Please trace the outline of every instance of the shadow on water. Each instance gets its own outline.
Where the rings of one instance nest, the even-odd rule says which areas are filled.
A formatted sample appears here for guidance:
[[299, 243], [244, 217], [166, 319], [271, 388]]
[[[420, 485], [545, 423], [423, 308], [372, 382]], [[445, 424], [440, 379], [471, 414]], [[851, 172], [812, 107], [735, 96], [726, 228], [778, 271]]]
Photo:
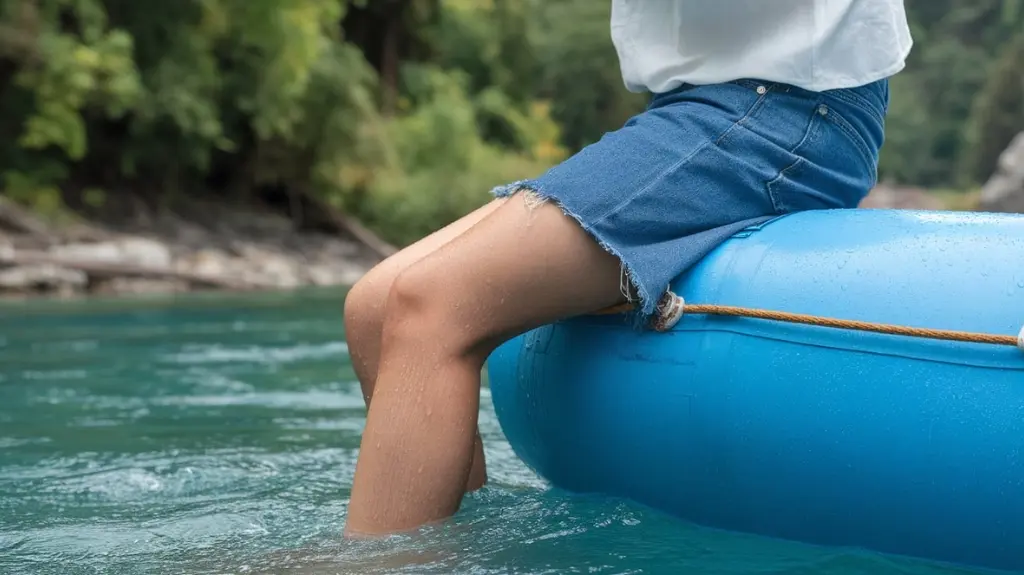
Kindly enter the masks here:
[[825, 549], [699, 528], [627, 502], [551, 490], [517, 459], [502, 435], [485, 388], [480, 422], [492, 481], [469, 498], [454, 521], [410, 535], [381, 541], [345, 542], [340, 537], [364, 419], [363, 401], [349, 363], [340, 319], [342, 294], [322, 289], [289, 294], [193, 295], [173, 298], [0, 304], [0, 574], [151, 574], [520, 573], [863, 574], [946, 574], [971, 572], [917, 561], [849, 550]]

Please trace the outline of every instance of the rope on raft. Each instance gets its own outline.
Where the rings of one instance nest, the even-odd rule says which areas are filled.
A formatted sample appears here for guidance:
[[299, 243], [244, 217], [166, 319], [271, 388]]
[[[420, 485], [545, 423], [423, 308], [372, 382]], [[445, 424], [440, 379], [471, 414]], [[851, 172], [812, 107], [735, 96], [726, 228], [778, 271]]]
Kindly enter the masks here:
[[[705, 304], [687, 304], [681, 296], [668, 292], [659, 304], [660, 313], [654, 324], [655, 330], [664, 331], [670, 329], [686, 314], [695, 314], [743, 317], [835, 328], [874, 332], [879, 333], [912, 337], [1009, 346], [1014, 346], [1024, 351], [1024, 326], [1017, 336], [912, 327], [855, 320], [848, 320], [795, 313], [736, 306]], [[633, 303], [627, 303], [600, 310], [592, 315], [613, 315], [627, 312], [636, 308]]]

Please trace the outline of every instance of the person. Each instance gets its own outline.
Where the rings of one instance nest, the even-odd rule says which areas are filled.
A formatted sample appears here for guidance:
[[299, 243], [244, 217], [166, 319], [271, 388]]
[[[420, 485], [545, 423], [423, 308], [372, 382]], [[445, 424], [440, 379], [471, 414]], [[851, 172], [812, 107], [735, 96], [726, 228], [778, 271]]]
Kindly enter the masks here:
[[491, 351], [511, 337], [555, 321], [630, 302], [640, 327], [657, 326], [670, 282], [735, 233], [754, 223], [801, 210], [855, 208], [875, 183], [889, 97], [888, 79], [903, 68], [913, 43], [901, 0], [612, 0], [610, 31], [626, 90], [652, 93], [645, 111], [538, 177], [496, 188], [492, 202], [384, 260], [351, 288], [344, 309], [346, 335], [368, 409], [344, 532], [345, 537], [371, 537], [412, 530], [447, 519], [458, 511], [464, 493], [486, 482], [484, 455], [477, 427], [481, 371]]

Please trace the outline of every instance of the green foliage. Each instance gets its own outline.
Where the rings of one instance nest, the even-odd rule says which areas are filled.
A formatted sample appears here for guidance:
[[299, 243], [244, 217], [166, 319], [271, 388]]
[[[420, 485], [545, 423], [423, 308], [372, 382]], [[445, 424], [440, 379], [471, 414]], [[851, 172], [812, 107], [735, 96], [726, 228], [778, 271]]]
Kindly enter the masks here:
[[[102, 6], [93, 0], [45, 0], [38, 4], [6, 0], [0, 6], [0, 23], [17, 34], [11, 34], [6, 45], [0, 42], [0, 55], [18, 59], [19, 64], [10, 81], [15, 89], [6, 91], [1, 114], [22, 120], [23, 126], [11, 139], [0, 144], [0, 165], [6, 168], [4, 179], [12, 194], [38, 188], [41, 196], [51, 198], [53, 186], [66, 171], [52, 166], [52, 154], [46, 152], [53, 148], [72, 161], [83, 160], [87, 150], [86, 110], [107, 119], [123, 118], [138, 101], [142, 92], [132, 55], [132, 37], [122, 31], [108, 30]], [[59, 22], [59, 15], [65, 10], [74, 10], [78, 15], [73, 32]]]
[[[625, 91], [608, 29], [610, 3], [587, 0], [390, 0], [386, 3], [351, 0], [177, 0], [169, 3], [128, 0], [0, 0], [0, 181], [6, 194], [46, 212], [59, 211], [70, 196], [84, 209], [99, 209], [129, 192], [158, 200], [168, 194], [257, 196], [270, 189], [310, 195], [355, 214], [392, 241], [406, 243], [434, 230], [487, 201], [492, 186], [533, 175], [618, 127], [644, 107], [647, 97]], [[941, 187], [974, 187], [989, 176], [1004, 145], [1024, 127], [1024, 81], [1018, 63], [1024, 60], [1024, 0], [906, 0], [916, 44], [907, 69], [892, 81], [892, 98], [879, 176], [898, 182]]]
[[[886, 143], [880, 163], [880, 176], [894, 181], [925, 186], [974, 186], [991, 176], [996, 158], [1008, 141], [1006, 133], [1024, 131], [1024, 124], [1014, 112], [1001, 109], [1014, 104], [1007, 101], [1007, 88], [1019, 84], [1020, 73], [1006, 54], [1014, 40], [1024, 33], [1024, 15], [1020, 0], [907, 0], [906, 5], [912, 26], [915, 43], [907, 68], [892, 81], [891, 107], [887, 122]], [[1001, 121], [993, 122], [993, 116], [1003, 117]], [[1004, 96], [993, 96], [994, 91], [1002, 92]], [[1005, 63], [998, 64], [1001, 54]]]
[[962, 157], [964, 179], [970, 182], [982, 181], [995, 171], [998, 159], [1002, 152], [1024, 128], [1024, 70], [1020, 67], [1024, 59], [1024, 32], [1003, 48], [1002, 54], [975, 100], [965, 135], [966, 150]]
[[61, 198], [61, 191], [54, 185], [43, 182], [53, 181], [49, 178], [41, 178], [37, 176], [16, 171], [8, 171], [3, 174], [3, 181], [5, 193], [10, 199], [30, 207], [39, 214], [49, 218], [58, 218], [64, 215], [66, 211]]
[[591, 0], [566, 0], [559, 2], [546, 2], [538, 5], [535, 17], [539, 24], [535, 35], [538, 53], [542, 55], [543, 91], [553, 102], [553, 116], [562, 127], [565, 137], [563, 142], [573, 150], [597, 141], [604, 133], [620, 128], [629, 117], [643, 110], [647, 100], [645, 96], [627, 92], [624, 87], [616, 54], [609, 35], [610, 2], [595, 2]]
[[[64, 185], [81, 191], [78, 204], [93, 207], [107, 203], [113, 192], [94, 192], [135, 187], [148, 194], [252, 192], [265, 185], [316, 196], [368, 218], [371, 225], [397, 241], [407, 241], [441, 226], [487, 200], [487, 189], [506, 178], [531, 176], [564, 156], [558, 127], [549, 117], [547, 103], [531, 98], [535, 90], [522, 78], [534, 76], [535, 61], [524, 45], [530, 13], [520, 2], [450, 3], [435, 22], [424, 21], [433, 11], [428, 1], [395, 2], [411, 21], [421, 20], [435, 63], [404, 67], [402, 113], [393, 119], [380, 116], [375, 46], [349, 43], [340, 33], [347, 12], [367, 4], [342, 0], [185, 0], [167, 3], [142, 3], [129, 0], [1, 0], [0, 25], [25, 30], [17, 45], [0, 43], [0, 58], [15, 65], [16, 76], [0, 104], [6, 117], [20, 119], [14, 143], [0, 144], [5, 192], [29, 204], [59, 204]], [[206, 183], [213, 172], [227, 176], [226, 189], [211, 189]]]
[[557, 145], [558, 128], [547, 116], [543, 106], [536, 106], [533, 115], [516, 115], [509, 123], [517, 129], [512, 137], [527, 144], [519, 153], [510, 153], [484, 140], [478, 132], [477, 108], [466, 90], [467, 78], [459, 72], [430, 69], [415, 70], [422, 91], [421, 102], [412, 112], [391, 121], [388, 127], [390, 140], [396, 143], [397, 169], [386, 170], [373, 184], [366, 211], [369, 220], [377, 223], [387, 239], [404, 244], [415, 240], [480, 206], [491, 198], [487, 191], [497, 185], [531, 176], [563, 157], [564, 153]]

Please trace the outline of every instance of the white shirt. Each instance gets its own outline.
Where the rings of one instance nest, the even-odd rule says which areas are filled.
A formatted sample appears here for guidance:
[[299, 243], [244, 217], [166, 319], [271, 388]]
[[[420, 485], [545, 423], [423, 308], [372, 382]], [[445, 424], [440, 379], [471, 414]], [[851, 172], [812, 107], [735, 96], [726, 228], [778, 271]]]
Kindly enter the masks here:
[[624, 83], [631, 92], [665, 92], [685, 83], [706, 84], [748, 78], [787, 83], [815, 91], [860, 86], [901, 71], [913, 44], [902, 0], [612, 0], [611, 36], [619, 58]]

